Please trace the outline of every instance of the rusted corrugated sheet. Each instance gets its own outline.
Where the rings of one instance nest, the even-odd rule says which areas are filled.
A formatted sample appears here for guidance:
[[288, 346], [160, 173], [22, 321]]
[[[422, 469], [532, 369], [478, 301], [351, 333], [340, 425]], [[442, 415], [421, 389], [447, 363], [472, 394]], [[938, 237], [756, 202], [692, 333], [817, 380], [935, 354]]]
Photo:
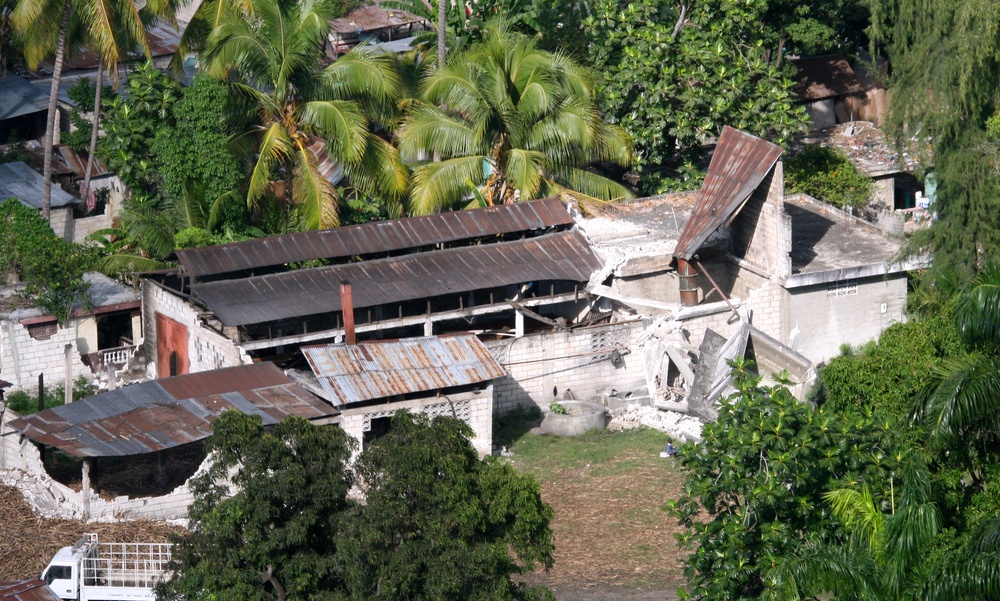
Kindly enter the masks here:
[[781, 147], [726, 125], [720, 137], [699, 195], [698, 202], [685, 226], [674, 252], [674, 257], [687, 260], [691, 259], [708, 237], [733, 214], [758, 186], [777, 161], [782, 152]]
[[[69, 145], [60, 144], [53, 147], [57, 150], [59, 159], [66, 165], [67, 170], [79, 178], [84, 178], [86, 169], [87, 161], [72, 149]], [[99, 177], [109, 174], [101, 161], [95, 157], [95, 159], [92, 163], [91, 174], [92, 177]]]
[[333, 31], [340, 34], [354, 34], [426, 21], [427, 20], [402, 10], [393, 9], [388, 11], [377, 6], [366, 5], [356, 9], [341, 18], [331, 20], [330, 24]]
[[211, 436], [211, 424], [225, 409], [235, 409], [244, 413], [260, 415], [266, 425], [273, 424], [290, 415], [311, 419], [334, 415], [338, 412], [327, 403], [292, 382], [272, 363], [260, 363], [140, 383], [100, 394], [12, 421], [10, 426], [39, 443], [57, 448], [69, 454], [84, 457], [102, 457], [144, 454], [194, 442]]
[[195, 278], [317, 259], [333, 259], [401, 250], [488, 236], [515, 233], [573, 224], [574, 220], [558, 197], [536, 201], [371, 223], [319, 231], [296, 233], [216, 246], [179, 250], [177, 254], [186, 271]]
[[345, 281], [352, 283], [354, 308], [368, 307], [490, 288], [545, 280], [586, 282], [592, 273], [603, 265], [580, 233], [574, 230], [511, 242], [456, 248], [335, 266], [323, 267], [235, 280], [228, 280], [193, 285], [192, 290], [226, 326], [238, 326], [340, 311], [340, 282]]
[[39, 579], [32, 580], [23, 580], [4, 582], [0, 582], [0, 600], [5, 601], [60, 601], [59, 596], [47, 586], [43, 580]]
[[302, 349], [330, 401], [338, 406], [399, 395], [480, 383], [504, 376], [505, 372], [475, 335], [456, 335], [444, 337], [427, 337], [381, 342], [367, 342], [354, 345], [327, 345]]

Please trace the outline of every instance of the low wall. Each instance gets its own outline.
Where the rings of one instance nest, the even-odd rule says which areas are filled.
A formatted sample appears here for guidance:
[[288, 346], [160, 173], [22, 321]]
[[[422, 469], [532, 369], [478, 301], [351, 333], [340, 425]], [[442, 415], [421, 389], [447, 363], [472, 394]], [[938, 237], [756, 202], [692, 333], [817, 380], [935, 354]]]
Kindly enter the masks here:
[[633, 396], [644, 396], [647, 392], [642, 356], [636, 341], [649, 322], [638, 320], [629, 322], [577, 329], [570, 332], [545, 332], [512, 339], [487, 342], [486, 346], [509, 374], [495, 382], [495, 413], [504, 414], [519, 406], [534, 406], [546, 411], [552, 402], [564, 400], [587, 400], [609, 394], [615, 389], [621, 397], [631, 392]]

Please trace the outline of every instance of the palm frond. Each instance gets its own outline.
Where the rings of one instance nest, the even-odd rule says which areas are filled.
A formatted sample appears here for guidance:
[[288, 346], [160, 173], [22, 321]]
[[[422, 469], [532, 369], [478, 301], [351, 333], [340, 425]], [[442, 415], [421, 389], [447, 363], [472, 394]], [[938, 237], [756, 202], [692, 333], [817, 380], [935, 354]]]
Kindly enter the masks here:
[[481, 137], [481, 131], [475, 128], [465, 121], [449, 116], [435, 107], [422, 104], [414, 107], [396, 132], [400, 153], [405, 160], [410, 162], [425, 159], [433, 152], [438, 152], [442, 157], [447, 158], [472, 154], [486, 154], [489, 150], [487, 145]]
[[326, 140], [330, 153], [338, 159], [347, 163], [356, 163], [361, 160], [367, 143], [368, 132], [366, 119], [354, 102], [339, 100], [306, 102], [301, 112], [301, 121], [305, 129], [316, 135], [320, 136]]
[[551, 171], [556, 180], [567, 188], [570, 193], [582, 193], [588, 196], [607, 201], [633, 198], [633, 194], [628, 188], [616, 182], [592, 172], [577, 168], [553, 167]]
[[338, 205], [337, 193], [333, 186], [319, 171], [316, 158], [312, 151], [300, 143], [296, 148], [296, 161], [292, 186], [293, 199], [302, 217], [304, 227], [311, 230], [330, 228], [339, 226]]
[[946, 359], [932, 369], [931, 381], [919, 396], [911, 413], [913, 419], [922, 421], [928, 427], [932, 443], [940, 449], [958, 443], [963, 433], [970, 430], [996, 431], [1000, 419], [1000, 357], [974, 353], [963, 357]]
[[528, 200], [536, 198], [548, 166], [548, 158], [544, 153], [514, 148], [507, 153], [507, 159], [504, 169], [507, 177], [508, 183], [520, 191], [522, 200]]
[[395, 207], [404, 197], [410, 185], [410, 171], [403, 162], [397, 149], [392, 145], [377, 136], [368, 136], [365, 152], [357, 163], [344, 165], [344, 171], [353, 185], [365, 195], [379, 198], [390, 205], [394, 205], [393, 211], [401, 210], [401, 206]]
[[419, 215], [432, 214], [455, 206], [470, 193], [466, 182], [483, 182], [483, 164], [487, 157], [478, 155], [448, 159], [435, 163], [429, 163], [416, 168], [413, 173], [413, 183], [410, 195], [410, 214]]
[[772, 601], [790, 601], [813, 598], [829, 593], [841, 599], [877, 600], [879, 596], [870, 583], [875, 581], [870, 563], [858, 562], [856, 557], [850, 556], [841, 549], [810, 545], [796, 554], [776, 558], [776, 564], [763, 572], [764, 591], [761, 598]]
[[825, 501], [830, 504], [832, 513], [846, 528], [854, 534], [870, 549], [875, 550], [881, 543], [882, 532], [885, 526], [885, 517], [875, 504], [870, 492], [866, 486], [859, 490], [846, 488], [829, 491], [823, 495]]
[[275, 166], [289, 158], [292, 153], [292, 141], [280, 123], [274, 123], [265, 130], [259, 149], [259, 156], [252, 172], [247, 197], [248, 205], [252, 207], [263, 195], [273, 179]]
[[962, 296], [956, 311], [956, 322], [964, 338], [972, 344], [994, 348], [1000, 348], [1000, 262], [989, 265], [976, 279], [973, 288]]

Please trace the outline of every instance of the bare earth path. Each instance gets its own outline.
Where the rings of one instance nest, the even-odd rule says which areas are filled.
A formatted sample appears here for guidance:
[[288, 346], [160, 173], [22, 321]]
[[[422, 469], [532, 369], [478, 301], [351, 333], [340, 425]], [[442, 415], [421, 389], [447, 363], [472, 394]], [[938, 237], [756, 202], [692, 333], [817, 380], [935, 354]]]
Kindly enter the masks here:
[[595, 433], [572, 439], [529, 434], [513, 445], [511, 461], [516, 467], [534, 474], [542, 484], [543, 497], [553, 508], [555, 515], [552, 525], [556, 546], [555, 565], [548, 573], [533, 574], [526, 581], [548, 585], [560, 601], [660, 601], [677, 599], [676, 590], [683, 581], [682, 551], [678, 548], [673, 533], [679, 531], [676, 522], [660, 508], [679, 493], [685, 476], [671, 460], [658, 457], [668, 438], [657, 432], [644, 429], [615, 433]]

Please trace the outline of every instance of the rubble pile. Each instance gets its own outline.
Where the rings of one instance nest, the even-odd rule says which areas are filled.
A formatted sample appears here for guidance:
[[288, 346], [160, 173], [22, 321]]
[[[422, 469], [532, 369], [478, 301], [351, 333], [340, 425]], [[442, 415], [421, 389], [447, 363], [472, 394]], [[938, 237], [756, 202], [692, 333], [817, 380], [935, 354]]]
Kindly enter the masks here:
[[676, 412], [661, 410], [651, 406], [632, 404], [613, 417], [606, 428], [612, 431], [620, 431], [645, 426], [667, 434], [676, 440], [687, 441], [691, 440], [700, 441], [703, 423], [695, 417]]

